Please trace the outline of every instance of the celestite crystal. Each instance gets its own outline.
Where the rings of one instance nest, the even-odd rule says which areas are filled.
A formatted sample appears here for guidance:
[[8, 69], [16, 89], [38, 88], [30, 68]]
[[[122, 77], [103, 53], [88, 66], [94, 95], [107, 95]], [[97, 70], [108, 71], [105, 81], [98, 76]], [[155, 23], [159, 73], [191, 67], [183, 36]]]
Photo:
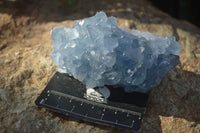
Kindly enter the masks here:
[[181, 47], [178, 42], [176, 42], [174, 37], [170, 36], [163, 36], [152, 34], [148, 32], [142, 32], [135, 30], [129, 31], [115, 25], [117, 20], [113, 17], [107, 17], [105, 13], [99, 11], [95, 16], [79, 21], [74, 21], [74, 29], [66, 26], [62, 27], [57, 27], [52, 30], [51, 37], [53, 41], [53, 46], [54, 50], [51, 54], [51, 58], [57, 66], [59, 72], [67, 73], [79, 80], [86, 85], [87, 88], [101, 87], [107, 85], [119, 86], [124, 87], [126, 92], [138, 91], [139, 92], [146, 92], [160, 83], [165, 74], [179, 63], [179, 55]]

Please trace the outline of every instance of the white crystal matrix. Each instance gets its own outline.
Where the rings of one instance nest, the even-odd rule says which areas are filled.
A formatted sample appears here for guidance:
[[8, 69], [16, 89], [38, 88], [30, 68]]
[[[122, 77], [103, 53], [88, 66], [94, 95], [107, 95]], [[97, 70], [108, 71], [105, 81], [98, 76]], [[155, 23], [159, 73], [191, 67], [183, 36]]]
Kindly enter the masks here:
[[179, 55], [181, 47], [180, 46], [173, 36], [163, 36], [152, 34], [148, 32], [142, 32], [135, 30], [129, 31], [115, 25], [117, 20], [113, 17], [107, 17], [105, 13], [99, 11], [95, 16], [79, 21], [74, 21], [74, 28], [66, 27], [57, 27], [52, 30], [51, 37], [53, 41], [53, 45], [54, 51], [50, 54], [53, 61], [57, 66], [59, 72], [66, 73], [81, 81], [88, 88], [101, 87], [105, 85], [112, 85], [115, 87], [124, 87], [126, 92], [131, 92], [135, 91], [142, 92], [146, 92], [160, 83], [165, 74], [179, 63]]

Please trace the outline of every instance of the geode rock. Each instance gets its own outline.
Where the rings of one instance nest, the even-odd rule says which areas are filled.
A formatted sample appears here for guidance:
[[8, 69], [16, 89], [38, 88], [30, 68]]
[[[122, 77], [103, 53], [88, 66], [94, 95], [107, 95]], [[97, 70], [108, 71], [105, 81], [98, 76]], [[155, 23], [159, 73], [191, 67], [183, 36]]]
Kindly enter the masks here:
[[181, 47], [178, 42], [176, 42], [174, 37], [170, 36], [162, 36], [153, 34], [146, 32], [140, 32], [136, 30], [129, 31], [115, 25], [117, 20], [113, 17], [107, 17], [105, 13], [99, 11], [95, 16], [79, 21], [74, 21], [74, 28], [66, 27], [57, 27], [53, 29], [51, 35], [53, 42], [53, 46], [54, 50], [51, 54], [52, 59], [57, 66], [59, 72], [67, 73], [79, 80], [86, 85], [87, 88], [101, 87], [105, 85], [110, 85], [124, 87], [126, 92], [138, 91], [139, 92], [146, 92], [155, 86], [158, 85], [166, 73], [173, 68], [179, 63], [179, 55]]

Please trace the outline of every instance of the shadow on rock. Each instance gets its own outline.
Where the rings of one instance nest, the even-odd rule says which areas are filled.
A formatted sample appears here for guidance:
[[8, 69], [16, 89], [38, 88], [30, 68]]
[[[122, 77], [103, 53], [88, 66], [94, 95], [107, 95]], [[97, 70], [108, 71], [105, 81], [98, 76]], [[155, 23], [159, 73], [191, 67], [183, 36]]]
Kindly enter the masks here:
[[[150, 93], [150, 95], [146, 112], [143, 123], [143, 129], [142, 127], [143, 132], [153, 131], [158, 132], [162, 132], [162, 130], [161, 126], [166, 126], [167, 124], [172, 125], [178, 125], [176, 126], [182, 128], [184, 127], [184, 125], [183, 120], [181, 121], [175, 121], [175, 119], [182, 119], [187, 120], [185, 121], [195, 122], [193, 123], [195, 124], [190, 126], [194, 126], [200, 123], [200, 89], [200, 75], [191, 72], [180, 70], [182, 69], [175, 69], [168, 73], [165, 77], [160, 85], [152, 90]], [[169, 129], [172, 126], [168, 126]]]

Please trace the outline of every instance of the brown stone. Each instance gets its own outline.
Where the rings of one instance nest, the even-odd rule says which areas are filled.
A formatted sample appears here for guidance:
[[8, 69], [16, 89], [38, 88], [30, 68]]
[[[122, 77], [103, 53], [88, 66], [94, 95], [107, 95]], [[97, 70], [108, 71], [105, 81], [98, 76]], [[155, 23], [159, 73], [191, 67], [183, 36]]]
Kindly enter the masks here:
[[180, 56], [180, 65], [168, 73], [162, 81], [160, 85], [151, 90], [147, 108], [143, 121], [141, 130], [138, 132], [144, 132], [149, 133], [153, 132], [157, 133], [161, 132], [168, 133], [196, 133], [200, 132], [200, 29], [185, 21], [177, 20], [153, 7], [150, 3], [144, 0], [113, 0], [105, 1], [81, 0], [74, 11], [70, 13], [64, 12], [62, 8], [62, 2], [58, 0], [47, 0], [43, 1], [37, 0], [18, 0], [16, 1], [6, 1], [0, 2], [0, 93], [0, 132], [72, 132], [85, 133], [89, 132], [94, 133], [109, 133], [132, 132], [121, 129], [104, 126], [80, 120], [67, 116], [63, 118], [58, 114], [37, 107], [34, 102], [47, 84], [49, 80], [56, 71], [56, 67], [51, 60], [50, 55], [52, 48], [52, 42], [50, 38], [50, 32], [53, 27], [60, 26], [73, 26], [73, 20], [80, 19], [93, 15], [98, 11], [103, 11], [110, 15], [117, 17], [118, 25], [128, 29], [137, 29], [141, 31], [148, 31], [156, 34], [165, 35], [173, 35], [180, 42], [182, 49]]

